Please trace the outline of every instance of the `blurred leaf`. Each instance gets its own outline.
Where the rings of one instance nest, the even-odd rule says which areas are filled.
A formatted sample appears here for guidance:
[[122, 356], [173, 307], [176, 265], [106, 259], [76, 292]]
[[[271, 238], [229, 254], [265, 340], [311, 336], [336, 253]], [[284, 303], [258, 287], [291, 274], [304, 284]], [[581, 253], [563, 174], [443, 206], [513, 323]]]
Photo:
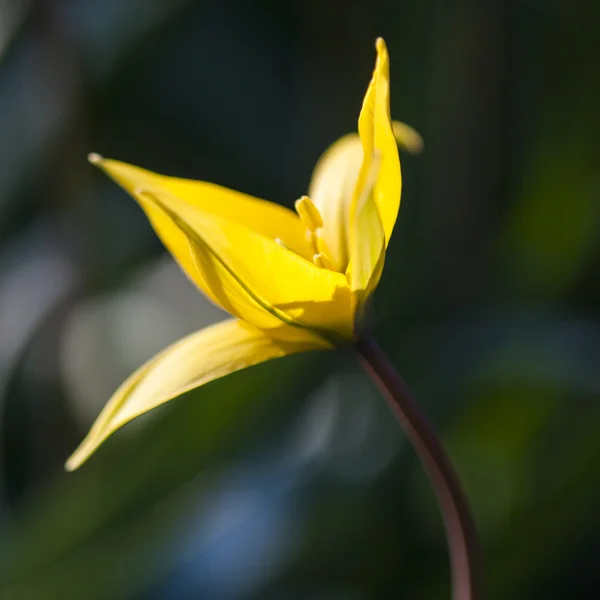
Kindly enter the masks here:
[[[86, 467], [72, 474], [63, 474], [35, 497], [14, 522], [9, 535], [3, 535], [0, 578], [1, 598], [107, 598], [128, 597], [128, 592], [119, 592], [123, 576], [131, 587], [143, 587], [167, 572], [172, 566], [164, 554], [161, 540], [171, 538], [186, 527], [185, 517], [198, 509], [198, 483], [182, 488], [201, 472], [200, 484], [210, 486], [210, 473], [225, 457], [281, 422], [282, 417], [322, 378], [323, 369], [311, 356], [296, 356], [252, 368], [190, 393], [173, 403], [173, 410], [136, 431], [129, 436], [118, 434]], [[107, 571], [115, 575], [107, 578]]]

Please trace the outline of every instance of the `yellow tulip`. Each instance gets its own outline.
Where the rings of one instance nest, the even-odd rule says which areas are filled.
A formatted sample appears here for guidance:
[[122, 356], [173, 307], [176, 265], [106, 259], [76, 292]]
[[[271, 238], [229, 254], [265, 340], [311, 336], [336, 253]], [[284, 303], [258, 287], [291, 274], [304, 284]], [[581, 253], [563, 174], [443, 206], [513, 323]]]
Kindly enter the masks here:
[[376, 40], [377, 61], [358, 120], [358, 134], [347, 135], [332, 145], [317, 162], [308, 194], [296, 201], [296, 211], [213, 184], [164, 176], [93, 154], [89, 158], [137, 200], [159, 237], [192, 282], [214, 302], [235, 317], [189, 335], [158, 354], [129, 377], [114, 394], [97, 419], [84, 441], [65, 464], [70, 471], [80, 466], [112, 432], [143, 413], [194, 388], [235, 371], [274, 358], [304, 351], [331, 349], [360, 339], [364, 304], [377, 285], [400, 204], [401, 176], [397, 143], [411, 151], [420, 151], [422, 143], [417, 133], [405, 124], [391, 122], [389, 103], [389, 56], [383, 39]]

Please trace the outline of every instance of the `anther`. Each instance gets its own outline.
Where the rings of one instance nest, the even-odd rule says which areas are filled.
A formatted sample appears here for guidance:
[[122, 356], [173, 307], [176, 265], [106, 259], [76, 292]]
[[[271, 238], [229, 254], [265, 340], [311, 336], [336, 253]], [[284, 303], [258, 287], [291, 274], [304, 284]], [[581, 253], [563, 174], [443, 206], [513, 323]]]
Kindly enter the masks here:
[[295, 208], [300, 218], [309, 231], [313, 232], [322, 227], [323, 227], [323, 222], [322, 217], [318, 209], [308, 196], [303, 196], [295, 202]]

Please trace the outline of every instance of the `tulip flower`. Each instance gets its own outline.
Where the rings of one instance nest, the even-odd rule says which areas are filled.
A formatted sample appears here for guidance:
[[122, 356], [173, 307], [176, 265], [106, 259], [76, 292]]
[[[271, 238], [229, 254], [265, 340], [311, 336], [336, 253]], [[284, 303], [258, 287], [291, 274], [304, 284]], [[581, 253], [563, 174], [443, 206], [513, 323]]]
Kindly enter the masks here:
[[295, 202], [296, 211], [210, 183], [167, 177], [93, 154], [89, 158], [137, 200], [159, 237], [193, 283], [211, 300], [235, 317], [189, 335], [158, 354], [127, 379], [111, 398], [79, 448], [66, 463], [69, 470], [79, 467], [113, 432], [137, 416], [196, 387], [240, 369], [278, 357], [310, 350], [326, 350], [350, 343], [360, 338], [365, 303], [379, 282], [385, 256], [400, 204], [401, 178], [397, 141], [411, 151], [419, 151], [422, 143], [417, 133], [405, 124], [391, 122], [389, 104], [389, 59], [384, 40], [378, 39], [376, 67], [366, 93], [358, 122], [358, 133], [345, 136], [332, 145], [317, 163], [308, 194]]
[[197, 387], [241, 369], [293, 353], [353, 346], [367, 370], [384, 394], [408, 434], [430, 474], [446, 520], [454, 569], [455, 599], [474, 600], [474, 536], [469, 510], [451, 465], [439, 441], [396, 372], [364, 326], [365, 305], [378, 285], [400, 204], [401, 178], [398, 145], [417, 153], [423, 145], [418, 134], [407, 125], [390, 120], [389, 56], [383, 39], [376, 40], [377, 60], [358, 119], [358, 134], [350, 134], [337, 141], [319, 158], [307, 194], [295, 202], [296, 211], [206, 182], [169, 177], [92, 154], [89, 159], [136, 199], [159, 237], [188, 277], [208, 298], [231, 314], [233, 318], [191, 334], [154, 356], [127, 379], [107, 403], [85, 439], [66, 463], [67, 470], [78, 469], [114, 431], [138, 416]]

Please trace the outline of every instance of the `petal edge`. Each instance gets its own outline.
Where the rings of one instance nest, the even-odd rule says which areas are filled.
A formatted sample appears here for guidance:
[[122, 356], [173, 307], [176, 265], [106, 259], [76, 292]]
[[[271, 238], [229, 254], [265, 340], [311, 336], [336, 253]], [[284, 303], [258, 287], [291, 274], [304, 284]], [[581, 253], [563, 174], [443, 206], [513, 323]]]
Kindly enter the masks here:
[[152, 358], [136, 371], [117, 389], [96, 420], [86, 437], [64, 465], [68, 471], [73, 471], [86, 461], [108, 437], [124, 425], [138, 416], [184, 393], [235, 371], [272, 359], [299, 352], [330, 348], [325, 342], [305, 331], [297, 329], [290, 333], [290, 341], [276, 340], [259, 329], [241, 321], [234, 319], [221, 322], [191, 334], [176, 342]]

